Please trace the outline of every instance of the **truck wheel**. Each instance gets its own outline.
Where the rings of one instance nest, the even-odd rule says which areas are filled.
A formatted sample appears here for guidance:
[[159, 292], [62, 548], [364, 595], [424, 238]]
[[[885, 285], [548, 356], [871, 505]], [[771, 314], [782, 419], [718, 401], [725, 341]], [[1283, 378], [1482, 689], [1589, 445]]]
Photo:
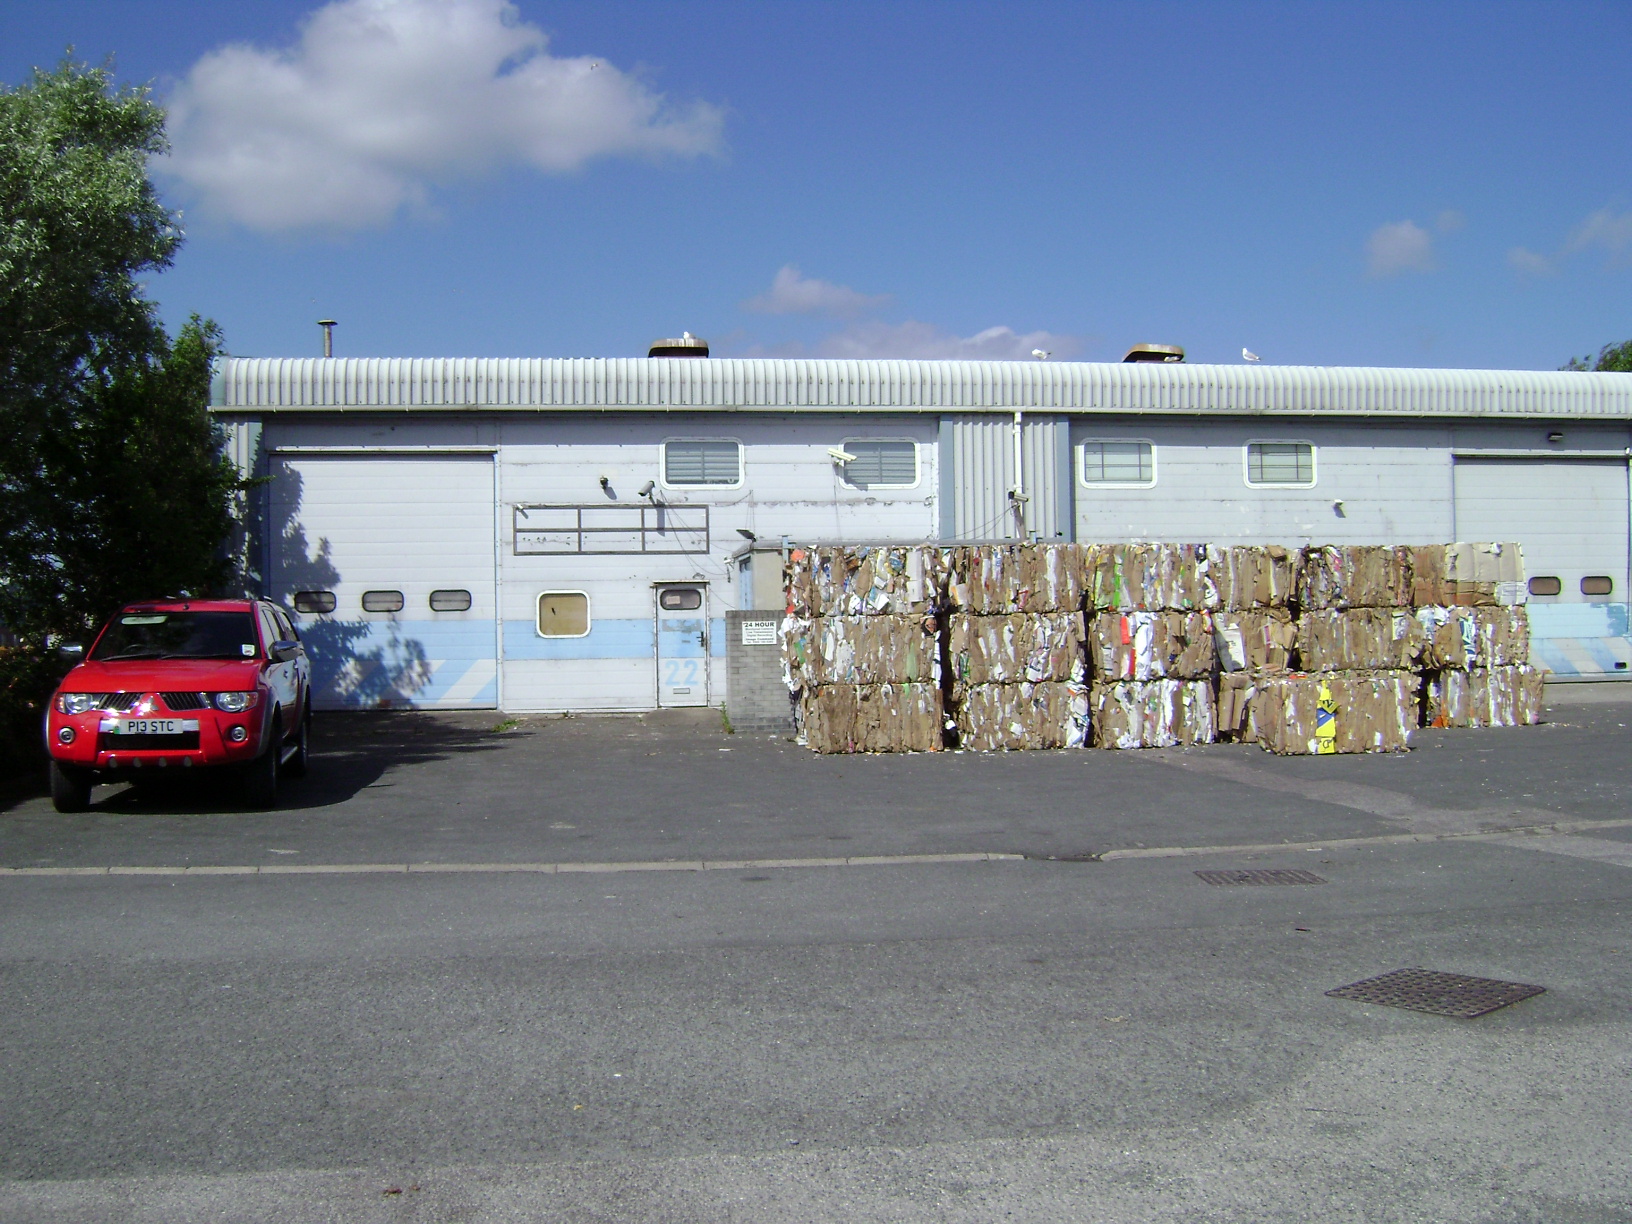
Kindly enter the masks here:
[[281, 722], [274, 718], [270, 728], [267, 745], [259, 756], [245, 765], [242, 786], [244, 800], [251, 808], [263, 810], [273, 808], [277, 798], [282, 743]]
[[301, 721], [293, 752], [284, 763], [283, 770], [289, 777], [300, 778], [307, 775], [309, 764], [309, 742], [311, 723], [311, 715], [308, 703], [304, 717]]
[[89, 772], [71, 765], [66, 765], [54, 759], [50, 763], [50, 790], [54, 808], [60, 813], [77, 813], [86, 811], [90, 805], [92, 778]]

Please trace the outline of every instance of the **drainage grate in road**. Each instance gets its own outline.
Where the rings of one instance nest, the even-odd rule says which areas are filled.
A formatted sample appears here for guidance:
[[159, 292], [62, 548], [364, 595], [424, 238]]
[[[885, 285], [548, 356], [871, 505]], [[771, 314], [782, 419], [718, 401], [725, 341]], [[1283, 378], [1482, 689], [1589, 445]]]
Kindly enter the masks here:
[[1415, 968], [1405, 968], [1327, 991], [1328, 996], [1461, 1018], [1475, 1018], [1522, 1000], [1544, 993], [1545, 987]]
[[1246, 869], [1242, 870], [1198, 870], [1194, 874], [1208, 884], [1217, 886], [1240, 885], [1311, 885], [1326, 884], [1326, 880], [1311, 872], [1299, 869]]

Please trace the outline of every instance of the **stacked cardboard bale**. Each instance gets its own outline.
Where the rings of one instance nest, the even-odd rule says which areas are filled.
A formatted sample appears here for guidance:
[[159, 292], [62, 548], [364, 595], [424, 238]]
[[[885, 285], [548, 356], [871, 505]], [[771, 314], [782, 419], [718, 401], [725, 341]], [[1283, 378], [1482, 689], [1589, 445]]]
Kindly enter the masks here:
[[1213, 626], [1218, 665], [1216, 682], [1218, 733], [1222, 739], [1254, 741], [1250, 711], [1260, 689], [1280, 683], [1292, 664], [1297, 629], [1291, 609], [1298, 573], [1299, 553], [1277, 545], [1242, 545], [1210, 548], [1207, 569], [1214, 592]]
[[1417, 550], [1415, 581], [1419, 620], [1427, 641], [1422, 655], [1424, 724], [1439, 727], [1530, 726], [1540, 721], [1544, 674], [1529, 665], [1529, 618], [1522, 604], [1527, 596], [1522, 550], [1516, 543], [1458, 543]]
[[944, 589], [943, 553], [932, 546], [831, 547], [790, 550], [785, 576], [788, 606], [782, 629], [785, 678], [794, 697], [801, 740], [819, 752], [931, 751], [942, 747], [942, 715], [939, 609]]
[[1082, 630], [1082, 549], [1072, 544], [966, 546], [951, 550], [949, 557], [949, 616], [947, 624], [950, 717], [959, 747], [978, 750], [1079, 747], [1088, 743], [1089, 723]]
[[1215, 665], [1214, 625], [1209, 608], [1217, 606], [1218, 588], [1212, 570], [1213, 555], [1205, 545], [1129, 544], [1090, 546], [1084, 552], [1090, 690], [1089, 708], [1094, 744], [1109, 748], [1136, 748], [1212, 742], [1216, 737], [1215, 703], [1211, 681]]
[[1296, 754], [1406, 750], [1419, 723], [1417, 665], [1425, 640], [1413, 609], [1414, 549], [1396, 546], [1315, 546], [1302, 551], [1288, 608], [1294, 615], [1290, 654], [1280, 675], [1264, 676], [1230, 708], [1240, 738], [1254, 740], [1273, 752]]
[[1434, 727], [1472, 727], [1532, 725], [1540, 721], [1544, 674], [1529, 664], [1529, 632], [1527, 612], [1522, 606], [1491, 606], [1435, 606], [1418, 609], [1419, 622], [1427, 641], [1425, 649], [1424, 722]]

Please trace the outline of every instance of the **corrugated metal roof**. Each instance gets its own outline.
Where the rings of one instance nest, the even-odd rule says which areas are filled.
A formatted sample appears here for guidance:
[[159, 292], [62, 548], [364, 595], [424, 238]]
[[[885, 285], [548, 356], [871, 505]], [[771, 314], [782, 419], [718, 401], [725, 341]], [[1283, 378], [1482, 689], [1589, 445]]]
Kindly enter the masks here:
[[972, 411], [1025, 409], [1100, 412], [1488, 417], [1632, 418], [1632, 375], [1615, 373], [1116, 363], [743, 359], [226, 358], [219, 361], [212, 384], [212, 404], [221, 410], [467, 409], [808, 410]]

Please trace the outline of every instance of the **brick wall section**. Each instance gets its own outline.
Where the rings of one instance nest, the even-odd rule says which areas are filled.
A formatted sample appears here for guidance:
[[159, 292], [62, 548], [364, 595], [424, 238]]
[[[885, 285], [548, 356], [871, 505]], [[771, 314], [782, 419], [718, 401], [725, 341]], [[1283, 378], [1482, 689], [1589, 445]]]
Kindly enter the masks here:
[[[734, 731], [747, 734], [791, 734], [794, 730], [788, 691], [783, 680], [780, 641], [777, 634], [782, 614], [779, 610], [729, 610], [725, 612], [727, 641], [726, 657], [728, 676], [727, 713]], [[750, 626], [750, 633], [764, 633], [764, 626], [771, 626], [771, 641], [766, 644], [744, 645], [744, 622]]]

